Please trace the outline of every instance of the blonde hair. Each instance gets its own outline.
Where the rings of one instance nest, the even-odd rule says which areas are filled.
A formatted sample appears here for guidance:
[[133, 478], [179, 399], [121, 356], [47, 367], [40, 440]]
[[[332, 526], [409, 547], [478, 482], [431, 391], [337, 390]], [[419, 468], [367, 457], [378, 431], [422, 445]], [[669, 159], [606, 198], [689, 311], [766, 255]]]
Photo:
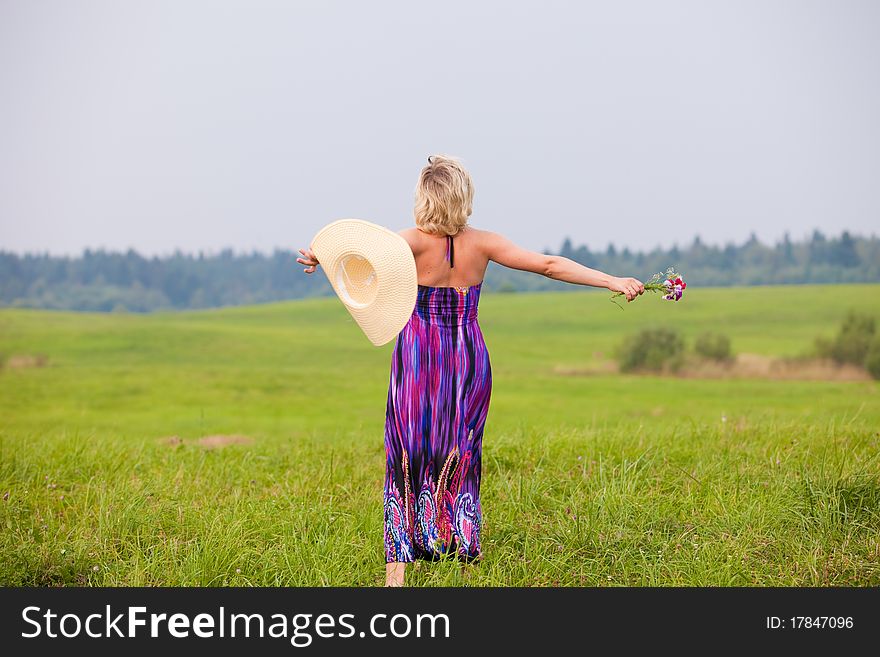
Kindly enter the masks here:
[[455, 235], [467, 225], [468, 218], [472, 212], [474, 190], [471, 176], [457, 158], [444, 155], [433, 155], [428, 158], [428, 165], [423, 168], [420, 174], [415, 194], [414, 216], [416, 225], [425, 232], [442, 235]]

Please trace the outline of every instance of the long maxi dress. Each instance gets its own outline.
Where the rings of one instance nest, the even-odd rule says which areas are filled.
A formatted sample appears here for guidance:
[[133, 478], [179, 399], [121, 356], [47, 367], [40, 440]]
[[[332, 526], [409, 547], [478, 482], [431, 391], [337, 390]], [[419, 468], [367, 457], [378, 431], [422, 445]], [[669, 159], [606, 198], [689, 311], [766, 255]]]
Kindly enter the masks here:
[[[435, 287], [419, 285], [416, 304], [412, 316], [397, 337], [393, 351], [386, 412], [385, 435], [386, 463], [384, 490], [384, 535], [386, 562], [409, 562], [419, 559], [436, 559], [450, 552], [465, 560], [480, 559], [482, 515], [480, 492], [482, 440], [491, 394], [491, 369], [489, 356], [477, 318], [482, 283], [465, 287]], [[447, 259], [454, 268], [454, 245], [451, 236], [447, 236]]]

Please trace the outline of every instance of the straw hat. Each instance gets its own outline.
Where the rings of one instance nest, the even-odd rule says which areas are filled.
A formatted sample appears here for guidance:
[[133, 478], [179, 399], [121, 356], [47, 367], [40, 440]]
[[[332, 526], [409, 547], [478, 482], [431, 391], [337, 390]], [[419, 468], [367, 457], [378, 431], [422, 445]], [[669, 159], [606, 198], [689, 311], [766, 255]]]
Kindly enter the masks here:
[[311, 248], [324, 270], [336, 294], [371, 342], [377, 346], [385, 344], [397, 336], [412, 315], [417, 296], [417, 273], [414, 257], [406, 240], [397, 233], [379, 225], [358, 219], [344, 219], [330, 223], [319, 231], [312, 241]]

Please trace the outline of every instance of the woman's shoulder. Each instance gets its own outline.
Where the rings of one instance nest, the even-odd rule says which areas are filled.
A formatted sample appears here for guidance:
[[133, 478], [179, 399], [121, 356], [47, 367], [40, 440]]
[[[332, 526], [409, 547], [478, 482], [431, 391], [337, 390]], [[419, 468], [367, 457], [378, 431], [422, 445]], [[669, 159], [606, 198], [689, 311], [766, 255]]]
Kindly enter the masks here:
[[488, 230], [479, 229], [469, 225], [467, 228], [471, 241], [481, 249], [485, 251], [491, 250], [493, 246], [497, 243], [499, 239], [503, 239], [499, 233]]
[[[487, 247], [492, 245], [500, 236], [499, 234], [491, 231], [480, 229], [469, 224], [453, 238], [458, 239], [464, 238], [480, 247]], [[407, 241], [414, 253], [418, 253], [433, 241], [442, 236], [432, 235], [424, 232], [417, 227], [407, 227], [397, 232]]]
[[399, 236], [400, 235], [406, 240], [414, 254], [416, 254], [422, 250], [424, 246], [424, 233], [415, 227], [408, 227], [398, 231]]

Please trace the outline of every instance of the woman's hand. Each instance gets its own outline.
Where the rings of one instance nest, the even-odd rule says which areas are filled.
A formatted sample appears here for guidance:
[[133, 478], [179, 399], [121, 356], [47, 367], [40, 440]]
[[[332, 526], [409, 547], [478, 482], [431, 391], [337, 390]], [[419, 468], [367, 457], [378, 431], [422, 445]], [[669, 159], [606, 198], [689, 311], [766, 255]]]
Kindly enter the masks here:
[[301, 264], [306, 265], [304, 272], [310, 274], [315, 272], [319, 262], [310, 248], [308, 249], [299, 249], [299, 253], [304, 257], [298, 257], [296, 261]]
[[615, 277], [611, 279], [608, 289], [614, 292], [618, 292], [622, 293], [626, 296], [627, 302], [632, 301], [635, 297], [644, 293], [644, 284], [635, 278], [625, 278]]

